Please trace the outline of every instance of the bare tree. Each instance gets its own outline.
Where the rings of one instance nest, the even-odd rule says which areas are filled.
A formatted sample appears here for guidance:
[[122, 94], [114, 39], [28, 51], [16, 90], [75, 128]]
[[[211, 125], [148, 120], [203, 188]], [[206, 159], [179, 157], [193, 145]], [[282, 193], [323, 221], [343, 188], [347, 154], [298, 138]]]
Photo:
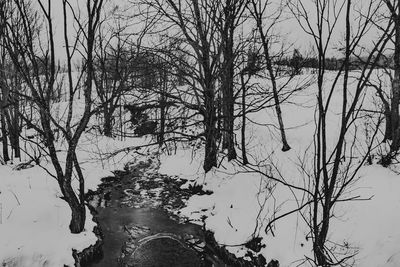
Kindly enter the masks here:
[[217, 167], [217, 131], [216, 124], [217, 120], [216, 109], [216, 83], [219, 77], [221, 50], [221, 46], [217, 36], [219, 32], [217, 26], [214, 22], [214, 17], [217, 16], [218, 10], [217, 5], [210, 5], [204, 0], [183, 0], [175, 1], [169, 0], [165, 1], [151, 0], [153, 1], [146, 1], [166, 18], [168, 22], [177, 27], [184, 41], [185, 53], [193, 60], [194, 64], [190, 70], [193, 81], [190, 86], [193, 91], [190, 93], [197, 103], [186, 105], [193, 107], [203, 118], [205, 145], [205, 152], [203, 168], [207, 172], [213, 167]]
[[[84, 229], [86, 214], [84, 199], [84, 177], [76, 153], [76, 148], [92, 114], [93, 53], [95, 42], [95, 35], [98, 25], [103, 4], [103, 0], [86, 0], [85, 7], [87, 20], [85, 24], [80, 21], [77, 10], [66, 0], [62, 0], [64, 41], [67, 64], [68, 96], [67, 118], [65, 122], [60, 121], [51, 114], [53, 92], [57, 89], [58, 69], [56, 65], [53, 18], [51, 0], [45, 1], [37, 0], [38, 11], [26, 1], [13, 0], [12, 4], [16, 7], [10, 17], [18, 16], [22, 30], [18, 33], [13, 30], [12, 19], [7, 18], [9, 14], [2, 13], [1, 17], [6, 23], [6, 36], [4, 45], [18, 73], [22, 78], [30, 93], [24, 96], [38, 111], [40, 124], [32, 123], [24, 113], [20, 113], [23, 120], [32, 127], [42, 136], [44, 143], [43, 149], [50, 158], [56, 173], [48, 172], [57, 179], [63, 198], [70, 206], [72, 213], [70, 227], [71, 233], [79, 233]], [[73, 82], [73, 74], [72, 59], [80, 45], [85, 48], [81, 51], [85, 61], [84, 72], [85, 76], [84, 93], [84, 110], [77, 121], [73, 120], [74, 114], [73, 105], [77, 89]], [[67, 142], [67, 148], [64, 167], [64, 159], [59, 155], [55, 138], [54, 129], [62, 133]], [[69, 14], [74, 15], [73, 19], [78, 26], [78, 34], [74, 42], [70, 44], [68, 22]], [[79, 188], [77, 194], [72, 185], [73, 174], [77, 176], [79, 181]], [[43, 27], [39, 30], [35, 30], [35, 21], [43, 20]], [[47, 36], [48, 40], [42, 40], [43, 36]], [[80, 80], [83, 76], [83, 72], [77, 79]], [[30, 15], [37, 19], [32, 21]]]
[[237, 53], [234, 49], [238, 46], [235, 45], [235, 37], [237, 29], [244, 21], [244, 14], [246, 10], [249, 0], [227, 0], [229, 1], [221, 2], [217, 1], [215, 5], [221, 5], [220, 17], [216, 17], [216, 23], [221, 25], [219, 26], [221, 34], [222, 49], [221, 80], [222, 101], [223, 129], [223, 141], [222, 148], [228, 150], [228, 161], [236, 158], [235, 144], [234, 139], [234, 117], [235, 119], [234, 108], [235, 101], [234, 92], [234, 88], [235, 68], [237, 68], [236, 59], [238, 58]]
[[[3, 159], [5, 163], [10, 160], [8, 151], [7, 128], [5, 110], [6, 112], [8, 93], [8, 89], [6, 85], [5, 74], [6, 64], [5, 66], [6, 56], [5, 49], [3, 45], [1, 45], [0, 50], [1, 53], [0, 58], [1, 62], [0, 66], [1, 70], [0, 77], [0, 86], [1, 92], [0, 90], [1, 95], [0, 100], [0, 112], [1, 126], [2, 148]], [[0, 40], [1, 44], [3, 43], [5, 31], [5, 24], [3, 19], [0, 19]], [[2, 1], [0, 4], [0, 12], [5, 14], [6, 10], [6, 2]]]
[[[272, 88], [273, 96], [275, 104], [276, 115], [277, 115], [282, 142], [282, 151], [286, 151], [291, 150], [287, 140], [284, 124], [282, 117], [281, 105], [281, 101], [279, 98], [279, 93], [281, 89], [277, 84], [277, 73], [274, 68], [273, 63], [273, 56], [271, 52], [271, 44], [273, 41], [271, 31], [275, 25], [281, 18], [283, 7], [281, 7], [272, 14], [268, 15], [268, 17], [266, 13], [270, 10], [271, 1], [267, 0], [266, 1], [260, 0], [251, 0], [251, 4], [250, 11], [252, 15], [256, 22], [256, 27], [260, 37], [262, 47], [268, 73]], [[267, 26], [265, 20], [270, 20]]]
[[[308, 15], [309, 10], [303, 1], [290, 2], [289, 6], [297, 20], [303, 28], [313, 39], [318, 58], [317, 81], [317, 100], [316, 131], [314, 137], [314, 147], [313, 172], [308, 174], [312, 182], [312, 186], [307, 190], [310, 195], [308, 213], [303, 214], [309, 225], [313, 243], [315, 262], [318, 266], [344, 265], [351, 256], [346, 255], [338, 259], [334, 249], [327, 244], [329, 230], [334, 207], [338, 202], [345, 201], [343, 194], [351, 183], [355, 180], [358, 171], [365, 161], [371, 148], [372, 142], [368, 147], [366, 155], [360, 155], [361, 159], [355, 163], [353, 154], [355, 143], [354, 139], [347, 141], [351, 129], [356, 130], [357, 126], [355, 124], [359, 116], [366, 88], [370, 77], [384, 48], [389, 40], [388, 35], [384, 34], [377, 39], [362, 65], [356, 84], [350, 83], [350, 60], [368, 31], [381, 5], [370, 1], [367, 10], [357, 10], [351, 0], [335, 1], [325, 1], [321, 0], [313, 3], [317, 15], [315, 23]], [[328, 88], [326, 82], [326, 61], [328, 51], [331, 47], [333, 33], [338, 29], [338, 21], [344, 17], [346, 23], [343, 50], [345, 55], [344, 59], [335, 75], [332, 83]], [[328, 139], [332, 130], [327, 124], [329, 111], [332, 107], [332, 98], [338, 87], [341, 91], [341, 106], [339, 132], [335, 139], [334, 145], [330, 147]], [[351, 19], [354, 12], [358, 12], [357, 21]], [[350, 90], [350, 84], [355, 87]], [[374, 137], [378, 129], [375, 129]], [[390, 28], [388, 24], [386, 31]]]
[[113, 137], [114, 114], [117, 109], [123, 95], [128, 89], [127, 83], [130, 76], [131, 68], [129, 63], [133, 56], [128, 44], [128, 37], [121, 37], [124, 33], [119, 21], [117, 21], [116, 29], [106, 29], [105, 31], [110, 32], [112, 36], [106, 36], [101, 32], [98, 37], [98, 48], [95, 54], [95, 65], [96, 71], [94, 76], [95, 80], [97, 95], [99, 97], [101, 104], [101, 111], [103, 115], [103, 134], [109, 137]]
[[[15, 158], [20, 158], [21, 155], [20, 150], [20, 141], [21, 125], [19, 112], [21, 107], [20, 98], [20, 94], [23, 94], [24, 88], [23, 90], [22, 80], [17, 73], [8, 56], [5, 47], [1, 46], [2, 53], [1, 58], [1, 66], [3, 67], [0, 79], [1, 79], [1, 96], [0, 100], [2, 101], [1, 119], [6, 135], [3, 137], [6, 145], [7, 143], [7, 137], [8, 135], [11, 147], [11, 161]], [[4, 151], [9, 149], [5, 144]]]
[[[145, 36], [151, 29], [158, 18], [158, 16], [151, 17], [144, 11], [137, 15], [127, 16], [121, 13], [118, 6], [114, 6], [108, 14], [105, 14], [105, 19], [101, 21], [99, 33], [97, 37], [98, 45], [95, 54], [95, 80], [97, 95], [101, 103], [100, 108], [103, 118], [103, 134], [110, 137], [113, 136], [114, 116], [117, 109], [121, 108], [123, 97], [128, 93], [132, 93], [139, 85], [137, 81], [146, 79], [151, 82], [154, 77], [144, 77], [140, 72], [147, 70], [142, 61], [144, 54], [142, 50], [142, 42]], [[135, 27], [132, 27], [132, 21], [136, 21]]]
[[[386, 117], [386, 123], [385, 140], [391, 140], [390, 153], [387, 158], [390, 162], [390, 158], [394, 156], [398, 151], [400, 147], [400, 116], [399, 112], [400, 96], [400, 5], [399, 1], [395, 1], [385, 0], [384, 2], [390, 14], [388, 20], [393, 22], [395, 30], [394, 31], [394, 39], [391, 40], [394, 46], [393, 63], [394, 75], [389, 75], [392, 79], [391, 96], [386, 96], [381, 88], [376, 87], [378, 90], [378, 94], [384, 104]], [[385, 28], [379, 28], [384, 32], [381, 34], [387, 34]]]

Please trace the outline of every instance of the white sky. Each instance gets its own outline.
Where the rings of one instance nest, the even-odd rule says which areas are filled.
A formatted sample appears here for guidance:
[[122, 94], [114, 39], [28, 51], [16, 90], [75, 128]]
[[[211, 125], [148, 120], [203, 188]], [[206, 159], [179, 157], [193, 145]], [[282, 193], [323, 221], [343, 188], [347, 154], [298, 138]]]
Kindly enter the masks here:
[[[300, 48], [302, 52], [311, 50], [312, 45], [314, 45], [312, 38], [303, 31], [296, 20], [293, 18], [288, 18], [279, 24], [278, 28], [286, 37], [288, 43], [293, 43], [293, 48]], [[55, 32], [57, 44], [57, 53], [61, 58], [65, 53], [63, 46], [62, 8], [62, 0], [52, 0], [53, 10], [53, 17], [55, 21]], [[336, 31], [333, 36], [332, 46], [330, 50], [330, 55], [340, 56], [340, 54], [335, 50], [340, 40], [343, 40], [345, 25], [344, 9], [343, 11], [343, 16], [339, 19]], [[301, 2], [305, 5], [311, 20], [315, 20], [316, 9], [315, 7], [314, 0], [302, 0]], [[83, 16], [86, 13], [85, 4], [86, 1], [78, 0], [72, 0], [71, 3], [75, 6], [80, 6], [80, 9]], [[364, 38], [363, 45], [369, 46], [376, 37], [377, 39], [377, 34], [371, 33]], [[357, 8], [361, 7], [364, 11], [369, 5], [369, 1], [363, 0], [353, 0], [357, 4]], [[111, 1], [106, 1], [108, 6], [117, 4], [122, 5], [126, 4], [128, 0], [109, 0]], [[352, 22], [355, 22], [357, 13], [353, 10]], [[289, 16], [289, 9], [285, 16]], [[280, 0], [271, 0], [276, 1]]]

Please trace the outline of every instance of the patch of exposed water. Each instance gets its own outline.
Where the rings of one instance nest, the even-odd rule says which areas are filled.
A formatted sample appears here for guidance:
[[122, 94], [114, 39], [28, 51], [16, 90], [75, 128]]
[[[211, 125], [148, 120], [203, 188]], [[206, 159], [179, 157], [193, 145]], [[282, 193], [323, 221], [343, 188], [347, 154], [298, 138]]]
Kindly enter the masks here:
[[211, 262], [209, 257], [204, 257], [203, 250], [204, 244], [202, 240], [203, 232], [201, 226], [187, 222], [180, 221], [167, 211], [183, 205], [183, 200], [188, 198], [190, 194], [179, 189], [182, 182], [156, 173], [147, 174], [137, 170], [126, 173], [120, 173], [114, 177], [104, 178], [97, 192], [88, 195], [89, 204], [97, 211], [95, 216], [98, 221], [104, 238], [103, 249], [103, 257], [90, 265], [100, 267], [127, 266], [221, 266], [220, 264]]

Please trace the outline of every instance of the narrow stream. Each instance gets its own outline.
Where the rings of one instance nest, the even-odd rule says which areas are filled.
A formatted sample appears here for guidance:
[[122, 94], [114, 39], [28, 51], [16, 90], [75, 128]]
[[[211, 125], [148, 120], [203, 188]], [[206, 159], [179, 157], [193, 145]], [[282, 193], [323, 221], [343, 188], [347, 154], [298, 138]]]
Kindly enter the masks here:
[[103, 258], [89, 266], [102, 267], [125, 266], [169, 266], [181, 267], [188, 266], [226, 266], [209, 256], [205, 256], [203, 252], [204, 243], [201, 226], [187, 222], [181, 222], [169, 214], [165, 209], [176, 208], [183, 204], [183, 200], [190, 196], [178, 188], [182, 183], [171, 178], [157, 173], [145, 173], [146, 166], [141, 166], [128, 173], [122, 173], [114, 177], [104, 178], [97, 192], [88, 195], [89, 204], [98, 212], [95, 216], [99, 222], [104, 237], [103, 252]]

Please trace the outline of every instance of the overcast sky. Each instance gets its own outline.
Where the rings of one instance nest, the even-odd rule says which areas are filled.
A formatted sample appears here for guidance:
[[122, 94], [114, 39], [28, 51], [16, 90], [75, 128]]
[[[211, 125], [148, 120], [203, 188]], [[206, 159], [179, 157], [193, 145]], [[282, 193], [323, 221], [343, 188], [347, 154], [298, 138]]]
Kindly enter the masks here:
[[[288, 43], [293, 43], [295, 48], [300, 48], [302, 52], [306, 51], [310, 51], [314, 43], [311, 37], [305, 33], [294, 18], [289, 18], [290, 14], [289, 9], [285, 14], [285, 20], [279, 24], [277, 29], [286, 37]], [[52, 10], [55, 22], [55, 32], [57, 44], [57, 54], [62, 58], [65, 54], [63, 45], [62, 8], [62, 0], [52, 0], [53, 9]], [[345, 23], [344, 10], [342, 16], [338, 21], [337, 30], [334, 32], [332, 46], [330, 50], [330, 55], [340, 56], [340, 53], [335, 49], [343, 39], [344, 35]], [[308, 12], [307, 14], [312, 22], [312, 26], [315, 26], [316, 9], [313, 0], [306, 0], [301, 1], [305, 6]], [[78, 0], [73, 0], [72, 3], [74, 7], [79, 6], [83, 16], [86, 12], [84, 5], [86, 1]], [[362, 45], [369, 46], [377, 36], [377, 33], [371, 33], [365, 38]], [[358, 9], [362, 8], [365, 10], [368, 6], [369, 1], [364, 0], [355, 0]], [[118, 4], [122, 5], [126, 4], [128, 0], [109, 0], [107, 6]], [[355, 22], [358, 14], [353, 10], [352, 22]], [[73, 31], [71, 26], [69, 30]], [[272, 0], [276, 2], [280, 0]]]

